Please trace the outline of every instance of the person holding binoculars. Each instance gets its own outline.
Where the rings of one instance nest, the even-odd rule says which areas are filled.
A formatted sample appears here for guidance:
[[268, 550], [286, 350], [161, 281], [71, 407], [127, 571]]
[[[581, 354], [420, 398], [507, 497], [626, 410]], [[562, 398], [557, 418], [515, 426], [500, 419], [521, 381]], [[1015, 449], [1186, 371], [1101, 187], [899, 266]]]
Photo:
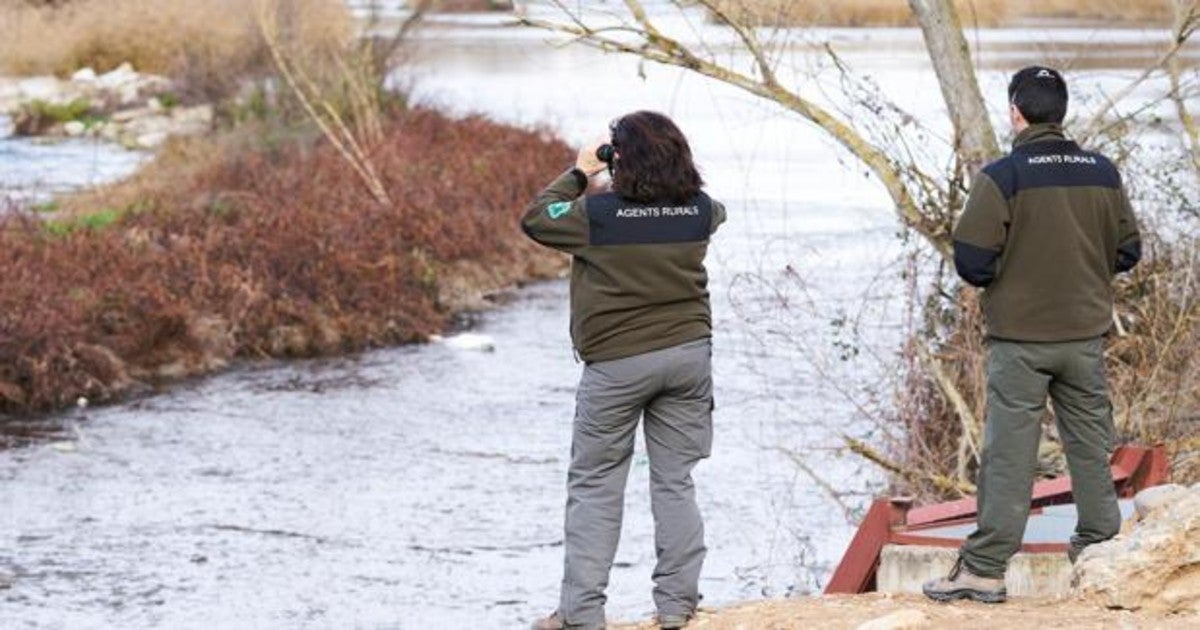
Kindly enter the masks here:
[[[576, 353], [585, 363], [577, 393], [565, 520], [564, 571], [558, 610], [533, 625], [538, 630], [605, 628], [605, 591], [620, 535], [625, 489], [639, 420], [644, 419], [657, 557], [653, 595], [662, 628], [682, 628], [694, 614], [699, 600], [698, 581], [706, 551], [702, 518], [695, 500], [691, 469], [710, 454], [712, 438], [711, 315], [705, 258], [710, 237], [727, 216], [723, 205], [706, 195], [687, 140], [668, 116], [639, 110], [612, 122], [610, 141], [580, 150], [574, 167], [557, 178], [526, 208], [521, 227], [533, 241], [572, 255], [570, 287], [571, 336]], [[607, 168], [612, 176], [608, 192], [586, 195], [593, 178]]]

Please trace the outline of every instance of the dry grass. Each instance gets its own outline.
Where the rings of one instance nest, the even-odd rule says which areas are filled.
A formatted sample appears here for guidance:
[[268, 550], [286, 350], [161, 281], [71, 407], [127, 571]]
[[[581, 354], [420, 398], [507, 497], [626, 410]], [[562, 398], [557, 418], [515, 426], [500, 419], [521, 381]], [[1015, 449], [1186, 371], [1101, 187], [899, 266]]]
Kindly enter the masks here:
[[561, 262], [528, 241], [516, 226], [524, 203], [571, 158], [567, 146], [540, 133], [506, 127], [477, 118], [452, 120], [430, 110], [390, 114], [373, 157], [395, 202], [380, 205], [354, 177], [349, 166], [327, 143], [290, 142], [268, 150], [246, 151], [247, 140], [232, 140], [226, 145], [198, 144], [163, 155], [159, 164], [108, 196], [93, 192], [94, 211], [117, 206], [125, 211], [106, 227], [95, 227], [80, 216], [53, 230], [38, 218], [8, 215], [0, 223], [0, 359], [0, 415], [58, 408], [80, 396], [109, 401], [145, 384], [213, 371], [234, 357], [303, 356], [340, 353], [385, 344], [418, 341], [442, 328], [458, 303], [447, 303], [447, 293], [462, 294], [461, 273], [476, 282], [495, 286], [550, 272]]
[[[739, 19], [761, 24], [780, 25], [897, 26], [914, 24], [907, 0], [840, 0], [834, 3], [823, 0], [717, 0], [719, 4]], [[959, 0], [958, 5], [961, 18], [965, 24], [1000, 25], [1031, 18], [1059, 17], [1064, 18], [1118, 20], [1124, 22], [1169, 22], [1171, 15], [1171, 0], [1148, 0], [1144, 2], [1121, 0]]]
[[[255, 20], [256, 0], [197, 0], [163, 2], [155, 0], [78, 0], [57, 6], [31, 6], [25, 2], [0, 0], [0, 21], [4, 26], [4, 35], [0, 40], [0, 72], [15, 74], [67, 74], [86, 66], [102, 72], [129, 61], [137, 70], [167, 75], [182, 80], [186, 86], [209, 95], [228, 92], [246, 75], [269, 70], [271, 61]], [[352, 32], [351, 18], [340, 0], [270, 0], [289, 38], [302, 42], [312, 52], [345, 45]]]

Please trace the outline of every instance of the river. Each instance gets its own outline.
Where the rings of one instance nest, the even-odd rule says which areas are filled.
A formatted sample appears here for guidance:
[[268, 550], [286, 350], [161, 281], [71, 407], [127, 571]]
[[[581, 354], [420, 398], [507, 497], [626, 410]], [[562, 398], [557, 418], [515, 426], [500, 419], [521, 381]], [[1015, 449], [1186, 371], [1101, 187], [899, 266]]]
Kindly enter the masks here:
[[109, 182], [130, 175], [148, 157], [144, 152], [128, 151], [119, 146], [97, 140], [56, 140], [20, 139], [11, 137], [11, 121], [0, 114], [0, 213], [12, 206], [23, 206], [48, 200], [54, 195]]
[[[561, 568], [561, 525], [574, 390], [580, 372], [567, 339], [566, 284], [555, 280], [510, 291], [506, 305], [477, 317], [473, 330], [494, 340], [494, 352], [465, 350], [442, 344], [381, 350], [346, 359], [248, 365], [131, 403], [21, 424], [0, 458], [0, 569], [16, 578], [12, 588], [0, 591], [0, 620], [3, 627], [250, 628], [270, 627], [515, 628], [555, 608]], [[905, 317], [904, 252], [887, 196], [824, 136], [785, 112], [709, 80], [576, 46], [551, 46], [544, 33], [506, 27], [490, 16], [439, 18], [419, 39], [398, 82], [412, 86], [416, 99], [463, 114], [480, 113], [515, 124], [547, 126], [576, 143], [595, 138], [621, 113], [646, 107], [670, 113], [690, 138], [712, 195], [729, 203], [730, 220], [717, 234], [710, 253], [715, 324], [716, 433], [713, 456], [696, 469], [709, 549], [701, 586], [706, 605], [818, 591], [854, 532], [850, 520], [884, 484], [880, 472], [839, 450], [840, 434], [874, 435], [871, 413], [887, 409]], [[985, 31], [982, 84], [1000, 121], [1007, 73], [1034, 57], [1078, 66], [1073, 79], [1110, 90], [1132, 76], [1129, 64], [1153, 57], [1149, 32], [1049, 28]], [[835, 41], [844, 59], [944, 135], [939, 92], [913, 29], [827, 30], [805, 36]], [[645, 456], [640, 441], [628, 488], [625, 526], [609, 593], [610, 619], [635, 619], [651, 614], [650, 575], [654, 559]], [[820, 484], [795, 463], [793, 454], [820, 477]], [[0, 173], [13, 165], [0, 150]]]

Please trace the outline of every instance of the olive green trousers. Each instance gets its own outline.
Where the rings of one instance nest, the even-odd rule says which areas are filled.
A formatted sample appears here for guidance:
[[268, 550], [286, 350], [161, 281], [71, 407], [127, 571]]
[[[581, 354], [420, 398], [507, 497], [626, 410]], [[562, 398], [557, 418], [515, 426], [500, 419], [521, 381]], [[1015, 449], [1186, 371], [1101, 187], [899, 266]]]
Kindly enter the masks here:
[[1107, 540], [1118, 533], [1121, 519], [1108, 459], [1113, 446], [1114, 426], [1104, 367], [1104, 339], [1100, 337], [1081, 341], [1048, 343], [990, 341], [987, 363], [987, 416], [978, 485], [978, 529], [967, 538], [960, 553], [968, 570], [982, 577], [1003, 577], [1010, 558], [1020, 549], [1029, 513], [1047, 396], [1051, 399], [1071, 478], [1072, 490], [1078, 513], [1078, 523], [1071, 539], [1072, 557], [1088, 545]]

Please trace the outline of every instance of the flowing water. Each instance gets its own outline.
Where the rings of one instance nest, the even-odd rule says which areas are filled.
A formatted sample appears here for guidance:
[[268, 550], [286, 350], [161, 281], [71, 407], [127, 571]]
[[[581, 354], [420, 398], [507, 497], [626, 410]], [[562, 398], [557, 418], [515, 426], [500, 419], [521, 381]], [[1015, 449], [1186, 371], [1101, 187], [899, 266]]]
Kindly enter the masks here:
[[11, 138], [11, 121], [0, 115], [0, 213], [10, 206], [23, 206], [48, 200], [54, 195], [112, 181], [131, 174], [146, 158], [145, 152], [128, 151], [118, 146], [96, 140], [64, 140], [48, 141]]
[[[0, 596], [0, 626], [66, 628], [519, 627], [554, 608], [561, 567], [561, 522], [574, 390], [580, 372], [567, 340], [566, 284], [554, 280], [513, 291], [509, 303], [478, 318], [473, 331], [491, 337], [495, 351], [466, 350], [443, 344], [383, 350], [348, 359], [251, 365], [136, 402], [10, 425], [9, 448], [0, 452], [0, 570], [15, 580]], [[885, 407], [905, 315], [902, 242], [885, 193], [819, 132], [745, 94], [687, 74], [581, 48], [548, 45], [544, 33], [500, 26], [501, 18], [446, 18], [422, 36], [400, 81], [414, 86], [416, 98], [462, 114], [479, 113], [518, 124], [545, 125], [577, 143], [600, 136], [615, 115], [644, 107], [669, 112], [689, 136], [713, 195], [730, 205], [730, 221], [717, 233], [710, 255], [715, 323], [716, 434], [713, 456], [696, 470], [710, 549], [701, 585], [708, 604], [809, 592], [820, 588], [853, 532], [849, 522], [883, 480], [876, 471], [838, 450], [841, 434], [871, 435], [870, 411]], [[1006, 71], [1034, 57], [1078, 64], [1077, 78], [1111, 88], [1134, 74], [1124, 67], [1154, 54], [1146, 32], [1071, 29], [986, 32], [983, 83], [999, 115]], [[907, 108], [937, 123], [941, 101], [915, 30], [826, 30], [807, 37], [836, 41], [844, 58]], [[611, 619], [639, 618], [652, 612], [649, 578], [654, 559], [645, 455], [640, 445], [629, 481], [624, 532], [609, 590]], [[712, 42], [728, 36], [702, 23], [696, 28]], [[31, 162], [54, 160], [53, 149], [33, 149]], [[933, 153], [946, 143], [933, 123]], [[0, 151], [0, 173], [15, 165]], [[99, 160], [120, 170], [120, 157]]]

